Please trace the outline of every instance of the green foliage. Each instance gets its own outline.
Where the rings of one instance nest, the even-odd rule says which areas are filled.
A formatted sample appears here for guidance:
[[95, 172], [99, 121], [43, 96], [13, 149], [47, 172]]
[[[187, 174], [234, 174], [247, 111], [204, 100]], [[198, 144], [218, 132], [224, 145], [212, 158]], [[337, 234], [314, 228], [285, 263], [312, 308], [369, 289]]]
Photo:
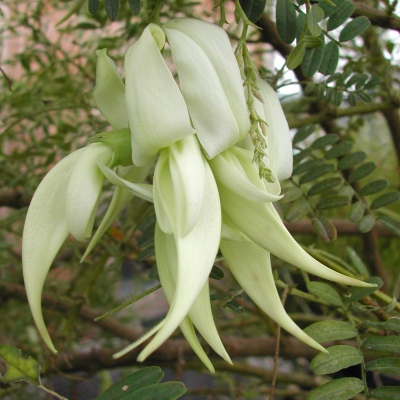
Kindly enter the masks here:
[[266, 5], [266, 0], [239, 0], [239, 2], [244, 12], [249, 20], [254, 23], [258, 21], [261, 17], [264, 12]]
[[164, 375], [159, 367], [148, 367], [135, 372], [113, 385], [98, 397], [97, 400], [150, 400], [156, 398], [162, 400], [175, 400], [182, 396], [186, 391], [185, 386], [180, 382], [170, 382], [160, 383], [160, 382]]
[[328, 400], [334, 398], [338, 400], [348, 400], [353, 398], [357, 394], [362, 391], [364, 387], [362, 381], [357, 378], [340, 378], [324, 384], [320, 386], [311, 392], [307, 399], [310, 400]]
[[6, 362], [7, 370], [5, 374], [0, 377], [1, 382], [5, 383], [16, 382], [22, 380], [24, 380], [34, 385], [40, 385], [40, 366], [39, 362], [31, 357], [22, 357], [21, 350], [13, 346], [7, 345], [0, 345], [0, 357]]

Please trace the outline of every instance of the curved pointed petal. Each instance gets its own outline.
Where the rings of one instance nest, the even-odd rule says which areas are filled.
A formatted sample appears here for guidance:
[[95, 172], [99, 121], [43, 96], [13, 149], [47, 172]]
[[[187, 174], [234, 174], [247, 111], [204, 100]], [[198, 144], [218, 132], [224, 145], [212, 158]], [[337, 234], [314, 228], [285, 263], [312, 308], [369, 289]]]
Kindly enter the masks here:
[[162, 29], [156, 25], [150, 24], [144, 31], [140, 39], [129, 48], [125, 60], [126, 82], [126, 95], [129, 123], [132, 135], [132, 159], [134, 164], [138, 166], [144, 166], [152, 162], [159, 150], [185, 137], [194, 133], [184, 99], [159, 50], [164, 46], [165, 37]]
[[[194, 41], [204, 53], [212, 65], [217, 75], [230, 106], [235, 117], [238, 128], [238, 140], [242, 139], [248, 134], [250, 127], [250, 123], [248, 110], [244, 94], [242, 81], [240, 71], [230, 42], [227, 33], [221, 28], [211, 23], [195, 19], [174, 19], [163, 25], [168, 31], [175, 30], [180, 31], [186, 35]], [[166, 33], [169, 41], [169, 33]]]
[[[157, 267], [159, 274], [161, 284], [165, 295], [169, 304], [172, 303], [175, 291], [175, 285], [174, 280], [171, 274], [171, 269], [176, 268], [177, 262], [176, 249], [175, 242], [172, 235], [168, 235], [161, 231], [157, 223], [155, 233], [155, 245], [157, 261]], [[204, 351], [198, 340], [191, 321], [189, 317], [186, 317], [179, 326], [186, 339], [198, 357], [207, 367], [211, 372], [215, 372], [215, 371], [208, 357]]]
[[106, 120], [110, 123], [114, 130], [128, 127], [128, 118], [126, 106], [125, 90], [125, 86], [119, 73], [112, 59], [107, 56], [106, 49], [97, 51], [96, 84], [93, 95], [96, 105]]
[[267, 201], [267, 202], [276, 201], [284, 197], [273, 194], [270, 194], [266, 189], [265, 183], [259, 178], [258, 170], [252, 160], [252, 154], [246, 150], [233, 147], [220, 154], [208, 162], [211, 167], [214, 175], [217, 180], [226, 187], [238, 194], [243, 196], [249, 200], [262, 202]]
[[178, 264], [177, 271], [176, 289], [169, 313], [166, 318], [166, 322], [153, 339], [140, 354], [138, 358], [139, 362], [147, 357], [169, 337], [186, 316], [206, 283], [217, 253], [220, 239], [221, 229], [221, 213], [218, 192], [211, 170], [206, 168], [207, 175], [205, 193], [203, 206], [198, 221], [190, 233], [183, 237], [178, 234], [174, 235], [176, 240]]
[[[135, 183], [129, 181], [117, 175], [117, 173], [106, 166], [99, 163], [98, 162], [98, 166], [103, 173], [107, 180], [114, 185], [119, 186], [131, 192], [133, 195], [143, 199], [150, 202], [153, 202], [153, 187], [151, 184]], [[134, 168], [139, 168], [138, 166]], [[142, 169], [146, 167], [142, 167]]]
[[65, 200], [68, 184], [73, 166], [85, 149], [80, 149], [60, 161], [44, 178], [35, 192], [28, 211], [24, 227], [22, 245], [22, 258], [24, 281], [30, 308], [35, 322], [41, 336], [51, 351], [57, 352], [48, 334], [43, 318], [41, 307], [41, 299], [44, 283], [49, 270], [54, 259], [69, 233], [65, 218]]
[[269, 84], [261, 79], [257, 79], [257, 83], [259, 87], [260, 94], [264, 101], [263, 105], [265, 116], [266, 128], [267, 132], [266, 134], [268, 145], [269, 163], [271, 168], [274, 172], [279, 180], [284, 180], [290, 177], [292, 173], [293, 165], [292, 143], [288, 124], [278, 97], [275, 92]]
[[241, 231], [253, 241], [266, 250], [285, 261], [312, 274], [328, 280], [348, 285], [364, 287], [371, 287], [371, 284], [360, 281], [341, 274], [327, 267], [316, 260], [307, 253], [295, 240], [287, 230], [279, 216], [271, 203], [266, 203], [252, 202], [244, 198], [237, 195], [221, 186], [219, 186], [223, 214], [236, 226], [232, 226]]
[[[176, 65], [182, 92], [189, 110], [190, 116], [198, 137], [207, 156], [211, 159], [221, 152], [237, 143], [241, 139], [237, 121], [219, 77], [209, 59], [200, 46], [187, 35], [176, 29], [165, 29], [175, 65]], [[239, 94], [244, 100], [243, 89], [239, 80], [241, 93]], [[207, 31], [202, 34], [207, 35]]]
[[117, 359], [125, 355], [139, 346], [144, 342], [147, 340], [157, 332], [164, 325], [166, 320], [164, 319], [152, 328], [137, 340], [123, 349], [113, 355], [113, 359]]
[[[80, 262], [83, 262], [86, 257], [88, 256], [100, 239], [122, 211], [135, 195], [130, 191], [118, 186], [115, 190], [109, 206], [97, 230], [93, 236]], [[133, 166], [119, 168], [121, 177], [130, 182], [143, 182], [150, 172], [151, 166], [140, 168]]]
[[323, 347], [299, 328], [287, 314], [283, 306], [276, 288], [273, 276], [270, 258], [270, 253], [263, 249], [253, 242], [241, 242], [222, 240], [220, 246], [221, 251], [231, 271], [235, 278], [248, 295], [257, 305], [262, 310], [279, 325], [300, 340], [314, 348], [323, 352], [327, 352]]
[[[188, 314], [191, 321], [202, 336], [214, 350], [218, 354], [229, 363], [233, 363], [232, 362], [223, 345], [216, 328], [212, 314], [209, 292], [208, 279]], [[171, 305], [175, 291], [175, 286], [177, 278], [177, 267], [178, 263], [176, 249], [176, 244], [173, 235], [165, 235], [157, 225], [155, 235], [155, 239], [157, 263], [161, 283], [168, 301]], [[203, 358], [198, 355], [201, 360]]]
[[72, 171], [68, 185], [65, 204], [65, 212], [68, 228], [70, 232], [77, 240], [82, 241], [91, 236], [92, 231], [98, 205], [100, 198], [104, 176], [96, 163], [107, 164], [111, 161], [112, 155], [112, 151], [109, 147], [96, 143], [84, 148]]
[[[162, 150], [159, 161], [156, 166], [154, 177], [154, 197], [156, 205], [156, 213], [161, 222], [160, 226], [163, 230], [164, 225], [171, 225], [174, 233], [184, 236], [190, 232], [198, 221], [203, 205], [204, 201], [206, 182], [206, 172], [209, 168], [206, 164], [196, 137], [193, 135], [175, 143], [168, 148]], [[163, 218], [164, 213], [169, 218], [169, 223], [164, 223]]]

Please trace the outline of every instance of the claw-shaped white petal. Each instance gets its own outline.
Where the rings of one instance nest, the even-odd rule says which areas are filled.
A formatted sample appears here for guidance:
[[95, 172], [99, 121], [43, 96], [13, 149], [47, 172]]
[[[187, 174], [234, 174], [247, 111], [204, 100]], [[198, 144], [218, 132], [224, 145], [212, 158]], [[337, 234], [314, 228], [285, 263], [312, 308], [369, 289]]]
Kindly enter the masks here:
[[262, 310], [279, 325], [300, 340], [320, 351], [327, 352], [324, 348], [299, 328], [287, 314], [282, 304], [274, 281], [270, 258], [270, 253], [248, 239], [247, 241], [240, 241], [222, 240], [220, 246], [221, 251], [231, 271], [235, 278], [248, 295], [255, 303]]
[[96, 105], [106, 120], [110, 123], [114, 130], [128, 127], [128, 117], [126, 105], [125, 90], [125, 86], [113, 60], [108, 56], [105, 49], [97, 51], [96, 84], [93, 95]]

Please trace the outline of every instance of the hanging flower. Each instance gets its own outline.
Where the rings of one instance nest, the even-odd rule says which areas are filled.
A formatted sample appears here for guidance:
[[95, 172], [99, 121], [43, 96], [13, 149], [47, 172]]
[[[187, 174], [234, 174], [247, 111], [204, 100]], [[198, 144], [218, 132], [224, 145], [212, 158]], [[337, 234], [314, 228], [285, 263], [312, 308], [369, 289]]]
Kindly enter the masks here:
[[[110, 205], [83, 258], [87, 256], [118, 214], [135, 195], [154, 203], [157, 218], [155, 245], [160, 280], [170, 307], [167, 316], [141, 338], [115, 355], [120, 357], [154, 335], [137, 359], [141, 362], [160, 346], [179, 326], [195, 352], [210, 370], [214, 370], [195, 333], [194, 326], [218, 355], [231, 362], [218, 334], [212, 315], [209, 295], [208, 278], [219, 247], [237, 280], [261, 309], [289, 332], [319, 350], [325, 350], [304, 333], [287, 315], [280, 301], [273, 279], [270, 261], [270, 252], [296, 266], [323, 278], [355, 286], [370, 286], [365, 283], [336, 273], [309, 256], [290, 235], [272, 204], [281, 198], [279, 181], [289, 177], [292, 170], [292, 152], [288, 126], [278, 99], [272, 89], [260, 79], [259, 84], [263, 103], [256, 100], [256, 110], [267, 125], [265, 164], [271, 171], [270, 180], [261, 180], [252, 158], [252, 146], [246, 138], [250, 125], [239, 69], [226, 33], [220, 28], [205, 22], [190, 19], [172, 20], [162, 27], [150, 24], [128, 51], [125, 59], [126, 87], [112, 60], [102, 51], [98, 52], [97, 80], [94, 95], [97, 106], [113, 128], [113, 132], [95, 135], [89, 146], [73, 153], [54, 167], [41, 183], [34, 196], [26, 220], [23, 243], [24, 276], [31, 309], [40, 333], [51, 350], [55, 351], [44, 324], [40, 303], [43, 284], [54, 257], [70, 232], [78, 241], [90, 237], [104, 177], [117, 187]], [[176, 83], [161, 54], [167, 38], [181, 85]], [[157, 156], [153, 187], [142, 183]], [[130, 137], [130, 145], [126, 145], [127, 133]]]
[[135, 184], [130, 183], [129, 191], [117, 187], [107, 212], [84, 256], [86, 256], [122, 210], [135, 195], [151, 201], [152, 197], [151, 185], [141, 184], [146, 178], [151, 167], [139, 168], [131, 165], [131, 152], [125, 105], [125, 93], [122, 81], [111, 59], [103, 52], [98, 53], [97, 80], [95, 92], [95, 100], [103, 114], [111, 123], [116, 130], [97, 135], [93, 143], [70, 154], [57, 164], [44, 178], [35, 192], [28, 211], [23, 231], [22, 252], [23, 275], [28, 299], [34, 320], [42, 337], [49, 348], [54, 352], [56, 351], [45, 326], [41, 309], [41, 297], [45, 280], [52, 262], [70, 233], [77, 241], [84, 241], [91, 236], [101, 194], [104, 177], [103, 171], [112, 178], [112, 171], [109, 167], [114, 168], [119, 165], [118, 170], [121, 177], [139, 183]]

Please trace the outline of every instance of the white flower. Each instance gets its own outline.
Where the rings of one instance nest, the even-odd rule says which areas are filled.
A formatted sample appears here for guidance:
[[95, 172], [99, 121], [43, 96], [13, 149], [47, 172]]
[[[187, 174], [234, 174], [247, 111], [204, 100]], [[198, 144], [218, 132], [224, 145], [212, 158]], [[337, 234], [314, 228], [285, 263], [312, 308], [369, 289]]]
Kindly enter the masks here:
[[[151, 24], [145, 29], [141, 37], [130, 47], [125, 58], [126, 90], [129, 123], [132, 134], [132, 155], [134, 164], [140, 166], [150, 163], [162, 148], [195, 133], [208, 157], [213, 157], [245, 137], [249, 130], [249, 119], [239, 71], [230, 43], [225, 32], [220, 28], [208, 23], [192, 19], [184, 19], [169, 21], [163, 29], [157, 25]], [[160, 51], [164, 48], [166, 34], [180, 82], [180, 89], [176, 83]]]

